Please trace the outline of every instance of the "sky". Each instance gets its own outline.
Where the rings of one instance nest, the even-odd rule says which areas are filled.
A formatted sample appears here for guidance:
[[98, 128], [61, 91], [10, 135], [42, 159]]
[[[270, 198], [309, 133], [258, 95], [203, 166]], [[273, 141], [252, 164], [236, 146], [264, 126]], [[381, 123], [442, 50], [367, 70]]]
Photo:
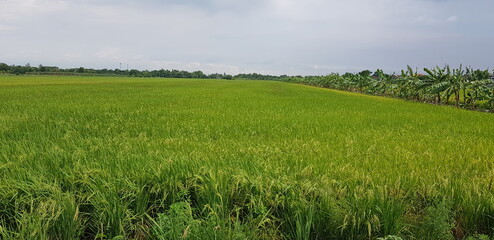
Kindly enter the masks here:
[[256, 72], [264, 74], [315, 75], [382, 69], [386, 72], [397, 72], [409, 65], [416, 68], [450, 65], [455, 67], [461, 64], [477, 68], [494, 69], [494, 0], [257, 0], [33, 0], [0, 0], [0, 61], [8, 64], [36, 66], [40, 64], [47, 66], [95, 68], [153, 70], [157, 69], [200, 70], [206, 73], [226, 73], [231, 74]]

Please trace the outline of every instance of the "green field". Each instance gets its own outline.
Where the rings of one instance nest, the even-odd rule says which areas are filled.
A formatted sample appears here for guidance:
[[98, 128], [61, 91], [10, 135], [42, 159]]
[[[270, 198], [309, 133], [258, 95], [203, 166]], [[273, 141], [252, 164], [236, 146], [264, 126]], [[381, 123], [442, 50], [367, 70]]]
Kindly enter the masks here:
[[462, 239], [479, 234], [494, 236], [494, 115], [446, 107], [324, 89], [289, 83], [266, 81], [165, 79], [149, 78], [0, 76], [0, 239], [372, 239], [392, 235], [407, 239]]

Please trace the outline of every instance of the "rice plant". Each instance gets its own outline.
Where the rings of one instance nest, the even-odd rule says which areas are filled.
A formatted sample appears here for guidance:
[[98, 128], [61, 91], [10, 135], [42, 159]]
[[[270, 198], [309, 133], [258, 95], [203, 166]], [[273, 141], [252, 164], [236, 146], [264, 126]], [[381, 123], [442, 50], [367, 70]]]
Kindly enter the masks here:
[[460, 239], [482, 239], [494, 236], [494, 147], [494, 115], [448, 107], [319, 88], [285, 82], [97, 77], [0, 76], [0, 239]]

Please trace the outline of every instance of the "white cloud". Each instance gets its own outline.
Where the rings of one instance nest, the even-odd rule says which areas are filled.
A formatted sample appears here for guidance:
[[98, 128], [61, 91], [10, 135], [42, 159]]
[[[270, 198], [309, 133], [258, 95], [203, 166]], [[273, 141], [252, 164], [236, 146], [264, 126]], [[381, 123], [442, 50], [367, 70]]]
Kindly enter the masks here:
[[458, 16], [451, 16], [447, 18], [446, 21], [449, 22], [457, 22], [458, 20]]
[[69, 54], [65, 54], [64, 53], [63, 58], [70, 61], [77, 60], [81, 60], [84, 56], [83, 54], [79, 53], [67, 53]]
[[110, 61], [116, 60], [114, 61], [122, 60], [122, 50], [119, 48], [112, 47], [108, 47], [106, 48], [99, 50], [101, 51], [96, 52], [95, 56], [98, 58], [108, 60], [112, 60]]
[[13, 20], [20, 19], [31, 16], [51, 13], [66, 10], [68, 6], [67, 2], [59, 0], [21, 0], [23, 1], [15, 0], [2, 0], [0, 3], [0, 20]]
[[444, 18], [437, 17], [433, 17], [426, 15], [422, 15], [420, 16], [419, 16], [414, 20], [418, 23], [429, 24], [434, 25], [438, 25], [448, 23], [458, 22], [458, 16], [451, 16]]
[[12, 31], [16, 29], [16, 27], [7, 25], [0, 25], [0, 32], [7, 32]]

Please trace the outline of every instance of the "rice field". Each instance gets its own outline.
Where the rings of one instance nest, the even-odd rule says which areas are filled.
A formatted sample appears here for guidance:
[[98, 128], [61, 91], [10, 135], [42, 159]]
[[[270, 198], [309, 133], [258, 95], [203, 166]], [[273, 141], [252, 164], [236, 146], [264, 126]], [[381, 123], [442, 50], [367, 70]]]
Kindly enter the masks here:
[[453, 108], [319, 88], [283, 82], [262, 81], [95, 77], [0, 76], [0, 239], [379, 239], [477, 239], [494, 237], [494, 115]]

